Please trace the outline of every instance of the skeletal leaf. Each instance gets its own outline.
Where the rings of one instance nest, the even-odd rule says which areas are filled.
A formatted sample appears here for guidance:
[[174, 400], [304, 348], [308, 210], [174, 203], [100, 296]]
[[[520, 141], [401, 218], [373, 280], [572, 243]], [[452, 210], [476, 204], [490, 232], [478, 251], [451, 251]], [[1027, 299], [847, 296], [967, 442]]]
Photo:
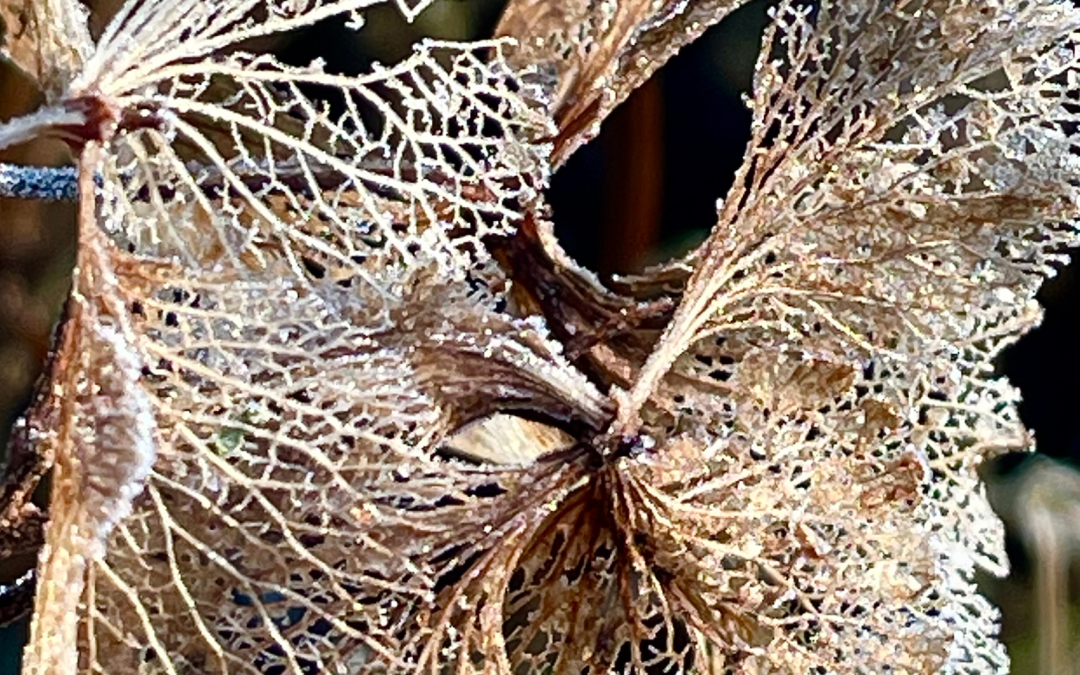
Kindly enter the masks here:
[[[439, 461], [432, 453], [449, 430], [509, 405], [596, 425], [610, 414], [598, 393], [563, 361], [541, 327], [493, 311], [500, 279], [485, 257], [480, 238], [504, 232], [545, 181], [544, 146], [526, 144], [544, 117], [531, 113], [497, 54], [501, 44], [430, 45], [402, 65], [355, 79], [281, 66], [269, 58], [219, 52], [237, 41], [292, 28], [371, 2], [250, 5], [128, 3], [57, 99], [59, 107], [85, 116], [64, 133], [86, 134], [83, 156], [83, 182], [80, 263], [59, 361], [101, 360], [68, 369], [26, 423], [41, 451], [55, 456], [60, 489], [54, 491], [27, 668], [31, 672], [137, 668], [149, 658], [168, 672], [186, 668], [275, 667], [267, 658], [298, 671], [301, 662], [337, 667], [364, 652], [395, 660], [393, 635], [371, 635], [348, 622], [362, 578], [409, 597], [425, 598], [430, 574], [409, 551], [388, 545], [370, 518], [427, 495], [467, 493], [491, 480], [443, 470], [400, 495], [380, 492], [413, 463], [421, 470]], [[266, 604], [294, 585], [306, 566], [336, 600], [314, 599], [303, 588], [285, 594], [311, 613], [290, 635], [315, 627], [311, 643], [295, 644], [272, 622], [246, 636], [227, 636], [241, 608], [210, 616], [224, 592], [268, 622]], [[138, 434], [138, 461], [122, 462], [130, 471], [98, 485], [100, 472], [115, 465], [116, 441], [95, 427]], [[255, 545], [272, 521], [292, 553], [254, 552], [246, 564], [223, 552], [230, 540]], [[344, 115], [334, 116], [299, 91], [306, 84], [338, 87], [349, 98]], [[351, 568], [333, 570], [356, 545], [372, 556], [349, 554]], [[85, 388], [93, 398], [80, 409], [71, 396]], [[360, 110], [381, 114], [381, 124], [364, 125]], [[486, 387], [498, 387], [498, 396], [477, 396]], [[338, 632], [327, 641], [326, 621]]]
[[[416, 620], [405, 609], [424, 605], [439, 567], [424, 558], [470, 537], [441, 521], [446, 510], [459, 522], [468, 509], [480, 508], [477, 522], [491, 523], [511, 484], [486, 471], [445, 462], [436, 451], [463, 415], [483, 415], [469, 386], [485, 388], [484, 371], [501, 372], [502, 402], [543, 410], [546, 397], [571, 398], [554, 385], [551, 394], [540, 390], [545, 372], [558, 366], [501, 336], [486, 342], [480, 328], [498, 317], [480, 311], [471, 298], [432, 291], [448, 282], [420, 269], [415, 277], [415, 292], [389, 311], [395, 320], [384, 324], [379, 316], [353, 312], [341, 300], [362, 308], [354, 291], [334, 287], [302, 291], [288, 281], [273, 288], [214, 280], [164, 288], [162, 297], [147, 299], [137, 326], [157, 339], [144, 349], [158, 359], [146, 379], [161, 408], [157, 421], [164, 438], [145, 498], [110, 544], [108, 583], [98, 583], [96, 595], [103, 625], [125, 626], [127, 639], [100, 638], [96, 646], [102, 662], [134, 665], [146, 659], [143, 645], [151, 645], [156, 659], [223, 670], [254, 662], [262, 669], [334, 666], [362, 659], [404, 660], [406, 637], [394, 634]], [[396, 311], [428, 306], [424, 321], [413, 325]], [[467, 356], [488, 351], [488, 366]], [[527, 338], [531, 329], [521, 325], [513, 332]], [[386, 615], [391, 605], [398, 607], [399, 616]], [[143, 611], [156, 618], [140, 623]], [[484, 502], [494, 513], [483, 518]]]
[[[768, 32], [755, 77], [754, 136], [733, 189], [724, 202], [713, 236], [690, 259], [694, 269], [675, 317], [635, 389], [625, 414], [631, 414], [679, 355], [701, 338], [760, 327], [780, 331], [797, 342], [827, 334], [836, 337], [812, 348], [885, 356], [909, 363], [973, 341], [982, 331], [1019, 333], [1034, 324], [1034, 290], [1062, 259], [1060, 251], [1075, 241], [1074, 160], [1071, 156], [1069, 86], [1061, 82], [1075, 66], [1073, 30], [1078, 16], [1056, 2], [978, 12], [953, 2], [892, 6], [871, 3], [825, 6], [819, 14], [783, 4]], [[952, 30], [973, 31], [972, 38], [957, 45]]]
[[559, 130], [552, 156], [552, 165], [558, 167], [579, 147], [597, 135], [601, 121], [682, 47], [691, 42], [741, 4], [741, 0], [700, 0], [693, 2], [674, 0], [568, 0], [561, 2], [546, 0], [510, 0], [495, 34], [517, 38], [519, 44], [510, 61], [519, 67], [529, 66], [535, 69], [534, 77], [546, 86], [550, 97], [549, 106]]
[[[620, 428], [637, 429], [636, 413], [675, 399], [685, 415], [701, 420], [727, 441], [724, 457], [738, 457], [738, 447], [769, 463], [774, 448], [786, 448], [780, 471], [803, 491], [800, 512], [815, 513], [814, 487], [829, 484], [816, 476], [836, 456], [866, 487], [847, 494], [864, 513], [897, 500], [930, 530], [933, 555], [922, 564], [932, 577], [896, 575], [894, 560], [912, 555], [864, 548], [856, 521], [845, 518], [845, 541], [814, 535], [831, 553], [820, 565], [776, 575], [793, 588], [816, 588], [795, 626], [812, 626], [815, 640], [843, 644], [848, 638], [842, 625], [825, 618], [811, 569], [828, 568], [832, 584], [847, 569], [894, 569], [887, 585], [933, 586], [937, 595], [919, 620], [921, 592], [895, 606], [912, 618], [863, 630], [885, 633], [909, 655], [924, 654], [930, 660], [903, 668], [988, 671], [1005, 668], [1001, 649], [972, 637], [996, 615], [983, 601], [971, 601], [970, 573], [975, 564], [1001, 574], [1006, 568], [1001, 527], [986, 501], [974, 470], [988, 455], [1030, 446], [1015, 410], [1016, 394], [994, 376], [993, 359], [1004, 346], [1038, 322], [1034, 293], [1068, 246], [1078, 245], [1073, 122], [1077, 14], [1060, 3], [977, 9], [945, 3], [827, 3], [814, 12], [786, 4], [778, 7], [755, 74], [754, 139], [712, 236], [685, 264], [692, 270], [673, 319], [620, 407]], [[953, 615], [960, 628], [937, 657], [896, 631], [914, 620], [933, 627], [935, 610]], [[789, 664], [804, 647], [798, 631], [771, 637], [769, 659]], [[845, 651], [846, 669], [874, 671], [877, 654]], [[865, 614], [849, 599], [840, 615]], [[838, 550], [861, 550], [861, 555], [838, 560]], [[729, 401], [718, 408], [709, 403], [718, 393]], [[795, 460], [807, 450], [811, 466]]]
[[[56, 472], [27, 667], [29, 672], [470, 673], [1005, 673], [1008, 659], [995, 639], [997, 612], [974, 590], [973, 569], [1006, 570], [1001, 531], [974, 471], [991, 454], [1032, 445], [1015, 412], [1016, 392], [993, 375], [993, 357], [1040, 318], [1033, 292], [1077, 241], [1074, 145], [1078, 12], [1054, 1], [972, 7], [963, 2], [779, 4], [755, 74], [753, 143], [709, 241], [685, 259], [610, 289], [561, 253], [541, 197], [551, 168], [594, 133], [597, 122], [659, 63], [730, 7], [724, 3], [512, 3], [501, 29], [520, 43], [424, 44], [405, 62], [350, 78], [245, 52], [238, 43], [376, 3], [130, 1], [73, 70], [62, 70], [51, 110], [28, 125], [81, 143], [80, 263], [50, 382], [20, 429]], [[312, 85], [338, 93], [344, 114], [306, 97]]]
[[90, 565], [104, 556], [106, 540], [118, 523], [128, 516], [155, 459], [157, 441], [152, 402], [139, 383], [141, 362], [131, 346], [131, 332], [117, 306], [118, 282], [96, 258], [103, 255], [101, 233], [91, 231], [81, 242], [80, 260], [83, 264], [76, 285], [78, 295], [71, 304], [73, 313], [65, 327], [51, 394], [41, 401], [28, 422], [33, 441], [54, 457], [48, 524], [38, 570], [39, 584], [32, 626], [34, 636], [25, 653], [25, 665], [28, 672], [75, 672], [77, 667], [77, 622]]
[[55, 98], [79, 69], [93, 46], [87, 24], [87, 11], [77, 0], [7, 0], [0, 4], [0, 57], [9, 61], [35, 80], [48, 97]]

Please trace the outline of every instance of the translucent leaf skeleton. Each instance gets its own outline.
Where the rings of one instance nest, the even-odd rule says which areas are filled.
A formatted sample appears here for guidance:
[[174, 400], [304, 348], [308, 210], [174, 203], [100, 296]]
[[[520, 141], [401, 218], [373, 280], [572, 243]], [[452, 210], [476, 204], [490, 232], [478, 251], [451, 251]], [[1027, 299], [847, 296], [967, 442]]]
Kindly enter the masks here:
[[[246, 51], [253, 39], [364, 11], [380, 0], [129, 0], [96, 38], [76, 0], [3, 0], [4, 56], [37, 80], [47, 100], [38, 112], [0, 125], [0, 149], [46, 134], [67, 139], [77, 157], [78, 264], [46, 380], [15, 434], [0, 503], [0, 556], [41, 544], [25, 673], [158, 673], [532, 675], [632, 673], [1007, 673], [1007, 656], [996, 640], [998, 613], [974, 589], [975, 569], [1006, 573], [1002, 531], [975, 472], [988, 456], [1033, 445], [1016, 414], [1017, 393], [993, 373], [993, 357], [1041, 318], [1033, 295], [1078, 237], [1079, 11], [1055, 0], [782, 2], [774, 8], [753, 79], [753, 139], [708, 240], [681, 260], [604, 284], [561, 252], [543, 198], [549, 176], [656, 67], [739, 4], [736, 0], [511, 0], [494, 39], [473, 44], [422, 43], [404, 62], [352, 78]], [[28, 501], [44, 473], [52, 476], [47, 516]], [[409, 17], [424, 6], [395, 0]], [[308, 96], [332, 91], [335, 107]]]

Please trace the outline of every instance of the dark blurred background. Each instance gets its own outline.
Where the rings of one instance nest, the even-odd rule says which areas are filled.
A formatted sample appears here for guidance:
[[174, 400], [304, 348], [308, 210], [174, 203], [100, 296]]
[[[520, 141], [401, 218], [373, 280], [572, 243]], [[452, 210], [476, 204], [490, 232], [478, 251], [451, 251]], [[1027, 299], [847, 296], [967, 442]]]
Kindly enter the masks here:
[[[559, 238], [573, 258], [604, 275], [632, 271], [677, 255], [704, 238], [715, 217], [715, 202], [727, 192], [748, 140], [750, 116], [742, 97], [748, 92], [768, 3], [758, 0], [739, 10], [673, 59], [610, 117], [599, 138], [578, 152], [554, 178], [549, 197]], [[985, 469], [993, 501], [1008, 523], [1013, 574], [1006, 580], [980, 579], [983, 590], [1004, 612], [1003, 636], [1013, 659], [1013, 674], [1046, 672], [1047, 648], [1061, 652], [1054, 660], [1070, 670], [1080, 654], [1080, 641], [1068, 623], [1080, 627], [1080, 576], [1072, 554], [1080, 550], [1080, 477], [1071, 467], [1080, 460], [1080, 264], [1072, 264], [1044, 286], [1040, 298], [1046, 310], [1046, 321], [1003, 355], [1000, 368], [1023, 393], [1022, 417], [1038, 438], [1039, 456], [1007, 456]], [[48, 349], [52, 327], [67, 291], [73, 255], [73, 206], [0, 199], [0, 444], [27, 401]], [[413, 25], [404, 24], [390, 5], [367, 12], [365, 28], [356, 33], [333, 21], [280, 41], [274, 48], [285, 61], [302, 64], [321, 56], [332, 70], [359, 73], [376, 61], [389, 64], [403, 58], [419, 38], [471, 39], [491, 36], [506, 0], [441, 0], [424, 12]], [[33, 84], [0, 65], [0, 120], [31, 111], [40, 101]], [[0, 154], [0, 161], [55, 165], [72, 161], [61, 144], [43, 141]], [[27, 628], [24, 623], [0, 629], [0, 675], [17, 672], [17, 656]], [[115, 10], [118, 0], [90, 1], [98, 27]], [[0, 568], [0, 583], [22, 570]]]

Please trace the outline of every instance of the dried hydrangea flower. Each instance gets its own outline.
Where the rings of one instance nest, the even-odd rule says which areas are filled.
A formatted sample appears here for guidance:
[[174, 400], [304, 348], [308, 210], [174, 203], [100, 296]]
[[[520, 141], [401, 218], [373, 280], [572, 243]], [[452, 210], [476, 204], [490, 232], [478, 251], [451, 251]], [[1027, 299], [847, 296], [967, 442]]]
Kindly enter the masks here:
[[[1078, 11], [1063, 1], [782, 2], [774, 8], [754, 77], [752, 143], [708, 241], [680, 261], [605, 285], [561, 253], [542, 197], [550, 171], [593, 135], [606, 114], [670, 55], [739, 3], [713, 0], [683, 2], [512, 0], [494, 42], [422, 45], [403, 63], [351, 78], [243, 52], [240, 42], [376, 5], [377, 1], [129, 0], [95, 43], [71, 0], [51, 0], [4, 11], [29, 26], [5, 53], [40, 78], [49, 100], [43, 111], [0, 129], [0, 146], [41, 132], [63, 135], [79, 148], [80, 264], [47, 385], [21, 425], [14, 450], [52, 465], [53, 489], [26, 667], [29, 673], [590, 673], [1006, 673], [995, 610], [975, 592], [973, 570], [1006, 571], [1001, 529], [975, 472], [987, 456], [1032, 445], [1015, 413], [1016, 392], [994, 374], [993, 357], [1040, 319], [1033, 293], [1077, 243]], [[340, 94], [344, 113], [306, 96], [312, 85]]]

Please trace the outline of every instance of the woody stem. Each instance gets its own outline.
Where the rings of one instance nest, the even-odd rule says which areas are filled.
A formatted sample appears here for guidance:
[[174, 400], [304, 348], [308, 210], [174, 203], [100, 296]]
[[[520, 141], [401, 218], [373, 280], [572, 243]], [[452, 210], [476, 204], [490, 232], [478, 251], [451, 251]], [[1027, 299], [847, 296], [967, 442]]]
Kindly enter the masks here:
[[31, 199], [73, 201], [77, 195], [76, 167], [57, 167], [24, 166], [4, 163], [0, 163], [0, 197]]

